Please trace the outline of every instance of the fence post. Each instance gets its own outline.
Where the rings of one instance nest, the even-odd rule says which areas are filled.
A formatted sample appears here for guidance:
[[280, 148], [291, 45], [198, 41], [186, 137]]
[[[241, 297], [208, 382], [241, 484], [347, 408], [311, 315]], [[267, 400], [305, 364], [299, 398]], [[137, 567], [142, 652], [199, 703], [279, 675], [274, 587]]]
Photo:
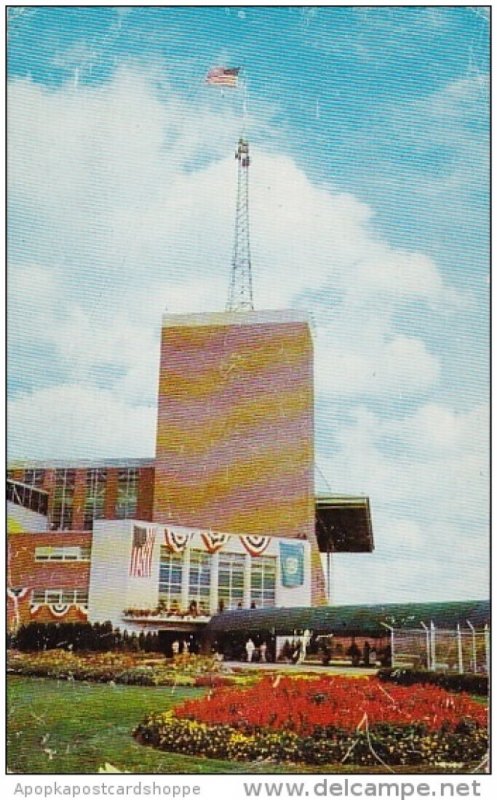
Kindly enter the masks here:
[[426, 638], [426, 666], [429, 671], [431, 668], [431, 656], [430, 641], [430, 637], [429, 630], [423, 621], [421, 621], [421, 627], [425, 630]]
[[488, 624], [486, 623], [484, 627], [485, 654], [486, 668], [486, 673], [489, 674], [490, 670], [490, 633]]
[[472, 669], [475, 674], [477, 672], [477, 668], [476, 645], [476, 632], [474, 627], [470, 621], [466, 620], [467, 624], [470, 628], [472, 632]]
[[431, 670], [436, 671], [437, 664], [436, 659], [436, 630], [435, 625], [432, 620], [430, 623], [430, 633], [431, 655]]
[[464, 671], [463, 659], [462, 646], [462, 637], [461, 632], [460, 625], [461, 624], [457, 623], [457, 640], [458, 662], [458, 666], [459, 672], [461, 675]]
[[391, 659], [391, 667], [393, 668], [395, 665], [395, 649], [394, 632], [394, 628], [389, 625], [385, 623], [381, 622], [381, 625], [386, 628], [390, 631], [390, 637]]

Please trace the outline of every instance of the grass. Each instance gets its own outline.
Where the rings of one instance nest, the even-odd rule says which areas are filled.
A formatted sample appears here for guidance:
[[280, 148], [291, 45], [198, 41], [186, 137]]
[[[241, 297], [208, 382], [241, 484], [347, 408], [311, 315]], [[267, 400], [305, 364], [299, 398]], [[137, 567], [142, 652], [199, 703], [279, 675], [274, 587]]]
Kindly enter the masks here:
[[301, 772], [301, 768], [263, 764], [246, 764], [165, 753], [137, 744], [131, 735], [132, 729], [149, 713], [159, 710], [166, 710], [184, 699], [203, 695], [204, 689], [184, 688], [173, 691], [170, 687], [147, 687], [82, 683], [10, 676], [8, 680], [8, 713], [7, 766], [11, 772], [23, 774], [95, 774], [107, 761], [121, 771], [139, 774], [178, 774], [276, 773]]
[[[342, 765], [319, 768], [261, 763], [241, 763], [207, 759], [162, 752], [138, 744], [131, 735], [133, 728], [149, 713], [168, 709], [185, 699], [201, 696], [207, 690], [195, 688], [148, 687], [72, 682], [47, 679], [8, 676], [7, 768], [15, 774], [95, 774], [107, 762], [123, 772], [139, 774], [218, 774], [359, 773], [364, 774], [360, 768]], [[421, 774], [427, 774], [423, 769], [415, 769]], [[367, 771], [384, 773], [383, 769]], [[460, 771], [445, 769], [440, 772]]]

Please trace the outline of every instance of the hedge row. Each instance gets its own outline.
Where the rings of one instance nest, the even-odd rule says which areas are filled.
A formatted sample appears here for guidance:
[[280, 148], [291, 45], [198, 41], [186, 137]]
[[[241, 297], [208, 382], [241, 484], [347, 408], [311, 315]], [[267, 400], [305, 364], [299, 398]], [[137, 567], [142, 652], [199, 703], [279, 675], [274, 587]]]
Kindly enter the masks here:
[[453, 731], [426, 732], [422, 725], [404, 726], [378, 725], [367, 732], [363, 730], [353, 733], [330, 728], [317, 729], [312, 736], [301, 737], [289, 731], [275, 732], [260, 729], [248, 732], [224, 725], [211, 726], [191, 720], [175, 718], [173, 712], [150, 716], [134, 730], [133, 734], [140, 743], [171, 752], [214, 758], [243, 761], [265, 760], [314, 765], [330, 765], [342, 763], [367, 767], [383, 763], [389, 766], [407, 766], [422, 765], [429, 767], [444, 765], [462, 765], [477, 764], [483, 760], [488, 750], [488, 736], [485, 729], [463, 722]]
[[377, 675], [382, 681], [395, 683], [399, 685], [408, 686], [420, 683], [436, 685], [449, 691], [458, 692], [465, 692], [475, 695], [487, 696], [489, 689], [488, 676], [471, 673], [465, 673], [461, 674], [396, 668], [383, 668], [378, 671]]
[[42, 622], [31, 622], [27, 625], [22, 625], [16, 634], [10, 634], [6, 646], [25, 652], [35, 652], [39, 650], [53, 650], [58, 647], [76, 651], [105, 652], [109, 650], [118, 650], [124, 652], [137, 652], [141, 650], [147, 653], [151, 653], [160, 650], [158, 634], [151, 633], [130, 634], [126, 631], [114, 629], [111, 622], [94, 623], [84, 622], [55, 622], [46, 624]]

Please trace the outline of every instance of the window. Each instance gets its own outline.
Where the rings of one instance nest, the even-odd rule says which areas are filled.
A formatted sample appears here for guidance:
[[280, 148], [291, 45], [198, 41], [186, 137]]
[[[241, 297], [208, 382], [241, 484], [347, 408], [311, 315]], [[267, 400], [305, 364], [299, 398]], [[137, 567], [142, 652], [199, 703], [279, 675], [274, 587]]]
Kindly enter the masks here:
[[138, 490], [138, 470], [133, 468], [119, 470], [118, 475], [118, 485], [116, 509], [116, 517], [119, 519], [126, 519], [136, 517]]
[[45, 547], [36, 547], [35, 552], [35, 561], [56, 561], [73, 562], [90, 561], [90, 546], [67, 546], [57, 547], [47, 546]]
[[24, 471], [24, 477], [23, 482], [27, 485], [36, 487], [41, 488], [43, 484], [45, 470], [41, 469], [30, 469]]
[[163, 601], [169, 610], [174, 606], [181, 608], [183, 562], [184, 561], [183, 554], [172, 553], [162, 546], [160, 557], [159, 580], [159, 601]]
[[102, 519], [104, 515], [105, 494], [107, 474], [106, 470], [100, 469], [88, 469], [86, 475], [86, 489], [84, 519], [84, 530], [91, 530], [93, 527], [93, 521], [96, 519]]
[[245, 559], [244, 555], [226, 553], [220, 553], [219, 558], [218, 589], [218, 604], [223, 606], [225, 610], [236, 608], [243, 602], [244, 588]]
[[73, 503], [75, 480], [75, 470], [57, 469], [55, 472], [55, 484], [51, 517], [51, 525], [52, 529], [68, 530], [72, 527]]
[[275, 605], [276, 567], [276, 560], [274, 557], [262, 556], [252, 558], [251, 567], [251, 603], [255, 603], [256, 607], [270, 607]]
[[209, 613], [210, 605], [211, 562], [212, 558], [211, 554], [197, 550], [191, 550], [190, 557], [189, 592], [188, 599], [189, 603], [195, 602], [199, 612]]
[[47, 589], [45, 590], [38, 590], [34, 591], [32, 596], [31, 605], [44, 605], [48, 604], [53, 605], [67, 604], [71, 605], [75, 604], [87, 608], [88, 604], [88, 591], [77, 589], [73, 590], [69, 589]]
[[26, 485], [12, 480], [7, 480], [7, 500], [35, 512], [46, 516], [48, 509], [48, 493], [35, 487]]

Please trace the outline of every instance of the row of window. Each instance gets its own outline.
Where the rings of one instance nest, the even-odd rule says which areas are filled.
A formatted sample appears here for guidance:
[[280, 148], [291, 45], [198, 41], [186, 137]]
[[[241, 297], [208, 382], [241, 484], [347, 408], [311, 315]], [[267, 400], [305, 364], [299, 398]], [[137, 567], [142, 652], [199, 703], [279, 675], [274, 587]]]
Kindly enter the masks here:
[[[244, 555], [229, 553], [220, 553], [218, 561], [218, 590], [217, 605], [226, 610], [241, 606], [244, 600], [246, 576]], [[159, 597], [169, 608], [177, 606], [181, 607], [183, 575], [187, 567], [184, 555], [171, 553], [165, 548], [161, 548], [159, 583]], [[260, 556], [251, 560], [249, 595], [250, 601], [258, 607], [271, 607], [275, 605], [276, 583], [276, 557]], [[204, 551], [190, 550], [188, 582], [188, 603], [195, 601], [199, 607], [209, 608], [213, 568], [212, 555]]]
[[35, 562], [48, 561], [73, 562], [90, 561], [91, 554], [91, 550], [90, 546], [63, 546], [57, 547], [49, 546], [35, 547]]
[[[72, 528], [75, 484], [75, 477], [76, 473], [74, 469], [56, 469], [50, 521], [52, 530], [67, 530]], [[106, 487], [108, 474], [106, 469], [93, 468], [86, 471], [86, 488], [84, 506], [84, 519], [83, 526], [85, 530], [92, 530], [94, 519], [100, 519], [104, 518]], [[126, 519], [135, 517], [137, 509], [139, 473], [137, 468], [123, 468], [118, 471], [117, 499], [115, 513], [115, 519]], [[30, 487], [39, 488], [43, 486], [46, 470], [40, 469], [25, 470], [21, 482]], [[8, 476], [13, 476], [13, 471], [9, 471]]]
[[27, 486], [12, 480], [7, 480], [7, 500], [22, 507], [46, 516], [48, 512], [48, 497], [47, 493], [31, 485]]
[[88, 608], [88, 592], [84, 590], [60, 589], [46, 589], [44, 590], [35, 590], [32, 596], [31, 605], [43, 605], [47, 604], [54, 605], [78, 605], [85, 608]]

